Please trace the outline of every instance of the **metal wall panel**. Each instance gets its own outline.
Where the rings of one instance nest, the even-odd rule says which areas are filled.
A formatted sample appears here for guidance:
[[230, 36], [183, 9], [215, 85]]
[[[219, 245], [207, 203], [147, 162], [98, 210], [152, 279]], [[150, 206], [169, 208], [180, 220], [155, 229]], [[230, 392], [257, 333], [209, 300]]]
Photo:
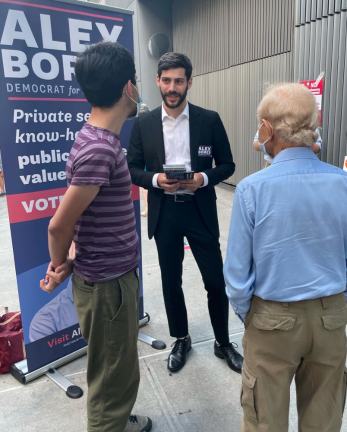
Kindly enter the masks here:
[[302, 0], [298, 0], [296, 1], [295, 10], [295, 25], [297, 26], [301, 25], [301, 4]]
[[[317, 78], [321, 71], [325, 71], [322, 113], [322, 133], [323, 144], [320, 156], [323, 161], [341, 167], [343, 166], [344, 158], [347, 154], [347, 79], [346, 75], [347, 69], [347, 5], [345, 0], [340, 1], [325, 0], [317, 3], [317, 19], [303, 25], [296, 25], [295, 30], [294, 77], [295, 81], [311, 80]], [[320, 8], [322, 4], [322, 13], [320, 16]]]
[[[347, 80], [345, 76], [344, 79], [343, 83], [342, 102], [343, 100], [342, 106], [341, 117], [343, 120], [341, 121], [340, 136], [340, 144], [339, 157], [339, 161], [344, 161], [344, 157], [346, 156], [347, 152], [347, 120], [346, 122], [347, 116]], [[347, 71], [347, 55], [346, 53], [345, 60], [344, 69], [345, 75]]]
[[288, 52], [292, 50], [292, 46], [293, 26], [293, 15], [295, 2], [289, 1], [290, 2], [285, 2], [286, 10], [286, 19], [284, 24], [285, 32], [285, 39], [286, 43], [285, 48], [283, 52]]
[[333, 164], [339, 166], [340, 162], [340, 158], [341, 138], [344, 138], [341, 134], [341, 124], [346, 122], [346, 116], [344, 119], [342, 116], [343, 94], [343, 90], [345, 79], [345, 70], [346, 46], [347, 17], [347, 13], [343, 12], [341, 14], [339, 42], [339, 50], [337, 62], [334, 67], [338, 70], [337, 76], [336, 99], [336, 107], [334, 129], [334, 145], [331, 147], [333, 148], [332, 157]]
[[321, 19], [322, 17], [323, 1], [324, 0], [312, 0], [316, 2], [317, 6], [316, 13], [316, 17], [317, 19]]
[[329, 6], [328, 11], [329, 15], [334, 15], [335, 11], [335, 0], [329, 0]]
[[228, 134], [236, 167], [235, 174], [227, 181], [231, 184], [236, 184], [244, 178], [262, 168], [263, 164], [263, 155], [253, 149], [253, 140], [258, 126], [256, 116], [256, 111], [266, 85], [280, 81], [290, 81], [292, 77], [292, 56], [290, 52], [282, 55], [275, 56], [252, 62], [245, 63], [231, 68], [200, 76], [194, 78], [192, 87], [189, 93], [189, 101], [203, 107], [217, 111], [220, 115]]
[[321, 71], [320, 63], [321, 55], [321, 41], [322, 33], [323, 21], [320, 19], [316, 21], [316, 34], [315, 55], [315, 67], [314, 71], [313, 76], [318, 77]]
[[310, 76], [314, 75], [315, 71], [315, 57], [316, 37], [316, 31], [317, 33], [316, 26], [316, 21], [312, 21], [310, 27], [310, 31], [311, 29], [310, 36], [310, 49], [309, 62], [308, 75]]
[[299, 50], [300, 44], [300, 34], [301, 34], [300, 30], [301, 26], [296, 26], [294, 30], [294, 81], [300, 74], [299, 68], [300, 58], [300, 48]]
[[301, 4], [301, 15], [300, 22], [302, 25], [305, 24], [306, 20], [306, 0], [300, 0]]
[[[229, 67], [229, 51], [230, 51], [228, 34], [230, 25], [229, 18], [229, 0], [193, 0], [189, 1], [181, 0], [177, 0], [172, 3], [173, 29], [175, 50], [186, 54], [192, 61], [194, 65], [194, 74], [197, 75]], [[243, 39], [242, 34], [244, 30], [237, 22], [240, 37]], [[245, 51], [239, 50], [240, 56]]]
[[[262, 155], [253, 151], [252, 142], [257, 127], [256, 108], [262, 96], [264, 84], [287, 80], [303, 81], [317, 78], [321, 71], [325, 71], [322, 124], [323, 145], [321, 155], [322, 160], [341, 167], [347, 151], [347, 6], [347, 0], [296, 0], [296, 2], [284, 0], [174, 0], [173, 8], [174, 50], [185, 52], [192, 59], [194, 68], [194, 83], [189, 96], [191, 102], [219, 112], [227, 130], [236, 164], [236, 172], [229, 182], [236, 184], [246, 176], [261, 168], [263, 161]], [[293, 40], [296, 49], [291, 53]], [[292, 32], [293, 17], [295, 28]]]
[[323, 16], [326, 17], [329, 15], [333, 15], [347, 9], [347, 0], [295, 0], [295, 26], [303, 25], [317, 19], [321, 19]]
[[[327, 95], [330, 99], [329, 104], [329, 123], [333, 126], [336, 112], [336, 102], [337, 80], [337, 70], [339, 47], [340, 37], [339, 39], [340, 31], [340, 14], [335, 14], [332, 19], [333, 21], [333, 45], [331, 61], [330, 80], [329, 96]], [[334, 128], [330, 127], [328, 130], [328, 143], [333, 143], [334, 139]], [[327, 148], [327, 160], [332, 161], [333, 159], [333, 146], [329, 145]]]
[[304, 76], [309, 76], [309, 61], [306, 61], [309, 59], [309, 55], [311, 46], [310, 42], [311, 32], [311, 26], [312, 25], [308, 24], [304, 26], [303, 27], [305, 32], [304, 49], [304, 55], [303, 59], [306, 60], [302, 63], [304, 63]]
[[311, 21], [315, 21], [317, 18], [317, 0], [311, 0]]
[[308, 23], [311, 21], [311, 4], [312, 0], [306, 0], [306, 17], [305, 22]]
[[[235, 175], [227, 181], [234, 184], [261, 168], [263, 164], [263, 155], [254, 151], [252, 144], [257, 127], [256, 110], [263, 93], [264, 84], [293, 79], [292, 49], [294, 14], [296, 10], [296, 22], [300, 22], [303, 17], [302, 28], [305, 32], [306, 12], [306, 3], [311, 3], [307, 13], [310, 20], [312, 13], [311, 0], [301, 0], [297, 3], [286, 0], [174, 0], [172, 6], [174, 51], [185, 53], [192, 60], [194, 80], [189, 96], [190, 102], [219, 112], [227, 130], [237, 167]], [[305, 43], [304, 35], [301, 40]]]
[[290, 51], [291, 47], [294, 2], [286, 0], [175, 0], [172, 4], [174, 46], [176, 51], [185, 53], [192, 61], [194, 65], [194, 76], [212, 72], [267, 57]]
[[305, 26], [301, 26], [299, 27], [300, 35], [300, 46], [298, 46], [299, 52], [300, 52], [299, 59], [299, 74], [304, 75], [304, 62], [305, 42], [306, 39], [305, 36], [306, 29], [305, 31]]

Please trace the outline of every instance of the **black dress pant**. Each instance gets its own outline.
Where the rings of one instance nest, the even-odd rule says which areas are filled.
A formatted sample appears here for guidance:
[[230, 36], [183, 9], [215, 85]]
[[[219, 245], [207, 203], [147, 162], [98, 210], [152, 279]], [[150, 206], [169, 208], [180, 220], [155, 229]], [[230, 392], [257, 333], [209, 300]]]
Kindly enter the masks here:
[[216, 340], [221, 344], [226, 346], [229, 342], [228, 329], [228, 320], [229, 304], [225, 289], [225, 285], [223, 273], [223, 264], [219, 241], [208, 229], [201, 216], [195, 200], [179, 203], [170, 200], [164, 196], [157, 226], [154, 236], [157, 247], [161, 271], [164, 299], [171, 337], [181, 338], [189, 335], [187, 313], [182, 285], [182, 277], [184, 253], [184, 235], [187, 239], [192, 252], [200, 270], [207, 294], [209, 313]]

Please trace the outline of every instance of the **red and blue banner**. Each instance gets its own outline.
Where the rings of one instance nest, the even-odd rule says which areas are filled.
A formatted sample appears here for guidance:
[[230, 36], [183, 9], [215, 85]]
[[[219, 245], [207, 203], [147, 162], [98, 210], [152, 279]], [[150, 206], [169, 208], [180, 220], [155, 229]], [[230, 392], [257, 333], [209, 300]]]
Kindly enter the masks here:
[[[133, 53], [133, 31], [131, 14], [123, 13], [115, 9], [86, 4], [78, 1], [50, 0], [0, 0], [0, 132], [0, 145], [6, 182], [7, 199], [23, 326], [29, 372], [44, 366], [85, 346], [85, 342], [81, 336], [72, 297], [71, 280], [66, 281], [51, 294], [41, 291], [39, 281], [43, 278], [50, 260], [48, 248], [47, 233], [48, 225], [66, 191], [66, 180], [65, 165], [76, 135], [88, 118], [91, 109], [76, 81], [74, 74], [75, 55], [84, 49], [85, 45], [103, 40], [118, 41]], [[134, 187], [133, 194], [138, 234], [141, 239], [139, 190]], [[121, 133], [121, 142], [126, 154], [133, 122], [127, 122]], [[143, 296], [141, 292], [140, 318], [143, 318]]]

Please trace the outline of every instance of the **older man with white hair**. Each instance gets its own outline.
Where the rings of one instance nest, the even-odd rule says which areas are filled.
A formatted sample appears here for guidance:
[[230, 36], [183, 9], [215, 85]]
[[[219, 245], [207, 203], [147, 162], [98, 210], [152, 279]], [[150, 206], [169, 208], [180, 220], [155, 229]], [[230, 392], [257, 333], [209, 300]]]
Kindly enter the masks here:
[[295, 375], [300, 432], [338, 432], [341, 428], [346, 392], [346, 338], [345, 327], [347, 323], [346, 292], [347, 232], [347, 174], [340, 169], [320, 161], [310, 149], [317, 139], [318, 112], [314, 98], [308, 90], [299, 84], [283, 83], [270, 87], [258, 108], [259, 140], [266, 153], [274, 158], [271, 166], [250, 176], [239, 183], [235, 195], [224, 273], [230, 302], [236, 313], [245, 324], [245, 334], [243, 339], [244, 355], [241, 402], [244, 413], [241, 432], [287, 432], [291, 383]]

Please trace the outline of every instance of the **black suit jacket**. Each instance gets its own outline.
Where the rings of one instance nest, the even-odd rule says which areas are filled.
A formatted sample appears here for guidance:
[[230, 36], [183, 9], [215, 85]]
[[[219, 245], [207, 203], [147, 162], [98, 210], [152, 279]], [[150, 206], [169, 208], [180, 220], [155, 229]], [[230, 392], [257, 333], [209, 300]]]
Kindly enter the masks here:
[[[205, 172], [209, 181], [207, 187], [200, 188], [195, 192], [197, 204], [204, 221], [211, 232], [215, 237], [219, 238], [219, 228], [217, 214], [215, 186], [222, 181], [227, 179], [234, 173], [235, 168], [228, 138], [222, 121], [217, 113], [189, 104], [190, 140], [191, 162], [193, 172]], [[164, 190], [153, 187], [152, 180], [155, 173], [164, 173], [163, 166], [165, 162], [165, 153], [162, 122], [162, 106], [137, 118], [133, 127], [127, 159], [133, 183], [148, 190], [148, 232], [149, 238], [153, 237], [158, 221]], [[212, 146], [212, 157], [199, 156], [199, 146]], [[213, 168], [213, 159], [216, 163]]]

